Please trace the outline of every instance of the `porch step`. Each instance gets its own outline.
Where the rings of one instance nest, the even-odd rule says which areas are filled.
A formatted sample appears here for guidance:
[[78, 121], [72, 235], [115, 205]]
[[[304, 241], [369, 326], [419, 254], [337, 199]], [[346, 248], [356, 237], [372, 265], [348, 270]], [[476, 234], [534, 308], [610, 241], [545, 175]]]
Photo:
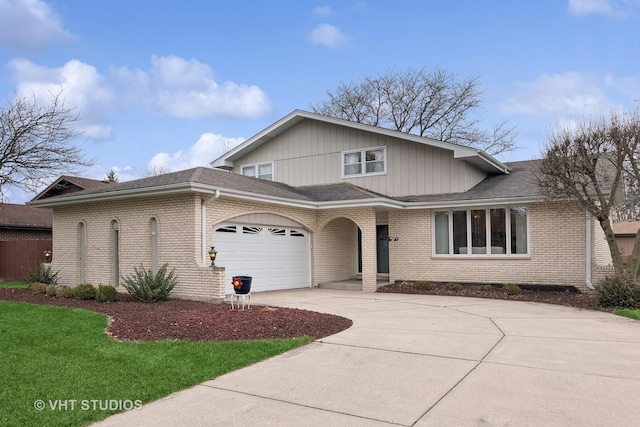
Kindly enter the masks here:
[[323, 289], [343, 290], [348, 291], [362, 291], [362, 280], [347, 280], [345, 281], [331, 282], [318, 284], [318, 288]]

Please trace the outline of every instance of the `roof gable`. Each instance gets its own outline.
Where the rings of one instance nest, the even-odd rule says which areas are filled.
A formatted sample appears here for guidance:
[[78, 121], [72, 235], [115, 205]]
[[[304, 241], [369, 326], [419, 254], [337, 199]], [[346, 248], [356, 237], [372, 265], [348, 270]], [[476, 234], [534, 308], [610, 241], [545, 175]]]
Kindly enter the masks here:
[[104, 188], [113, 185], [113, 183], [109, 182], [85, 178], [63, 175], [51, 184], [44, 190], [37, 195], [33, 200], [36, 200], [63, 195], [84, 190], [89, 190], [99, 188]]
[[439, 141], [433, 139], [388, 129], [331, 117], [300, 110], [295, 110], [286, 116], [210, 163], [213, 168], [230, 169], [234, 166], [234, 161], [244, 156], [304, 120], [314, 120], [387, 136], [408, 142], [423, 144], [453, 152], [454, 157], [470, 163], [488, 173], [509, 173], [509, 167], [480, 150], [455, 144]]

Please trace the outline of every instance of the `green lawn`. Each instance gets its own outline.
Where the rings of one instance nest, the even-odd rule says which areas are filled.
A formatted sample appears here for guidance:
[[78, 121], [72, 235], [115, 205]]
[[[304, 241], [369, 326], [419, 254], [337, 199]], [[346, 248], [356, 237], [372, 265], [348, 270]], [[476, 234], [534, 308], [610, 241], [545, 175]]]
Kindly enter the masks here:
[[0, 282], [0, 288], [26, 288], [28, 285], [26, 283], [20, 282], [8, 281], [6, 282]]
[[631, 318], [633, 319], [640, 320], [640, 310], [623, 309], [625, 310], [620, 310], [613, 312], [617, 315]]
[[[147, 402], [251, 364], [309, 342], [308, 338], [220, 343], [203, 343], [179, 341], [165, 341], [138, 343], [117, 342], [104, 334], [108, 319], [102, 314], [76, 309], [0, 301], [0, 425], [49, 426], [81, 426], [108, 416], [119, 411], [100, 410], [100, 405], [119, 405], [127, 408], [136, 405], [136, 401]], [[35, 409], [40, 404], [44, 409]]]

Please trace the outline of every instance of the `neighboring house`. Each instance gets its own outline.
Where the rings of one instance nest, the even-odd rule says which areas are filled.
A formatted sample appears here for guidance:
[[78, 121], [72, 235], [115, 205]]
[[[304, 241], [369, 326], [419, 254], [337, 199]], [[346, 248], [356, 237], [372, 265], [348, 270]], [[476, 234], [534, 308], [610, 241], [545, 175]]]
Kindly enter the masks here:
[[[44, 250], [52, 250], [52, 235], [53, 213], [52, 209], [42, 208], [35, 208], [27, 205], [9, 204], [0, 204], [0, 267], [0, 279], [11, 280], [23, 280], [27, 274], [37, 268], [38, 264], [45, 261]], [[102, 181], [68, 176], [62, 176], [40, 193], [40, 198], [53, 197], [83, 190], [99, 188], [110, 185]]]
[[640, 228], [640, 221], [625, 221], [612, 224], [613, 231], [615, 235], [616, 241], [622, 253], [623, 260], [626, 264], [631, 255], [634, 247], [637, 232]]
[[44, 208], [36, 208], [25, 205], [2, 203], [0, 209], [0, 280], [23, 280], [28, 273], [36, 268], [39, 262], [44, 262], [44, 250], [52, 248], [52, 234], [53, 210]]
[[[36, 196], [31, 205], [54, 208], [54, 266], [66, 284], [86, 282], [117, 284], [139, 264], [154, 270], [166, 262], [175, 269], [180, 281], [173, 294], [186, 298], [215, 300], [232, 291], [229, 283], [232, 275], [251, 275], [254, 279], [252, 291], [300, 288], [360, 277], [363, 291], [375, 291], [379, 278], [385, 281], [412, 280], [469, 283], [511, 283], [541, 285], [569, 285], [584, 289], [603, 273], [600, 265], [608, 264], [606, 245], [600, 228], [577, 203], [544, 201], [532, 177], [536, 161], [503, 164], [480, 150], [296, 110], [211, 163], [214, 169], [202, 167], [53, 197]], [[216, 264], [226, 269], [209, 268], [207, 252], [212, 245], [218, 252]]]

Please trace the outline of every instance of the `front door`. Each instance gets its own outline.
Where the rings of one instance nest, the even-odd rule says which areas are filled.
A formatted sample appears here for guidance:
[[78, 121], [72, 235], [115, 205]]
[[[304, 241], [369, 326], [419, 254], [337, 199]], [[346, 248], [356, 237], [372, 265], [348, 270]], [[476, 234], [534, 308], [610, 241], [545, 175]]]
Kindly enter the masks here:
[[[377, 274], [389, 274], [389, 247], [388, 224], [381, 224], [376, 226], [376, 236], [377, 270]], [[358, 272], [362, 274], [362, 241], [360, 228], [358, 231]]]
[[377, 225], [376, 229], [377, 247], [377, 274], [389, 274], [389, 240], [388, 225]]

